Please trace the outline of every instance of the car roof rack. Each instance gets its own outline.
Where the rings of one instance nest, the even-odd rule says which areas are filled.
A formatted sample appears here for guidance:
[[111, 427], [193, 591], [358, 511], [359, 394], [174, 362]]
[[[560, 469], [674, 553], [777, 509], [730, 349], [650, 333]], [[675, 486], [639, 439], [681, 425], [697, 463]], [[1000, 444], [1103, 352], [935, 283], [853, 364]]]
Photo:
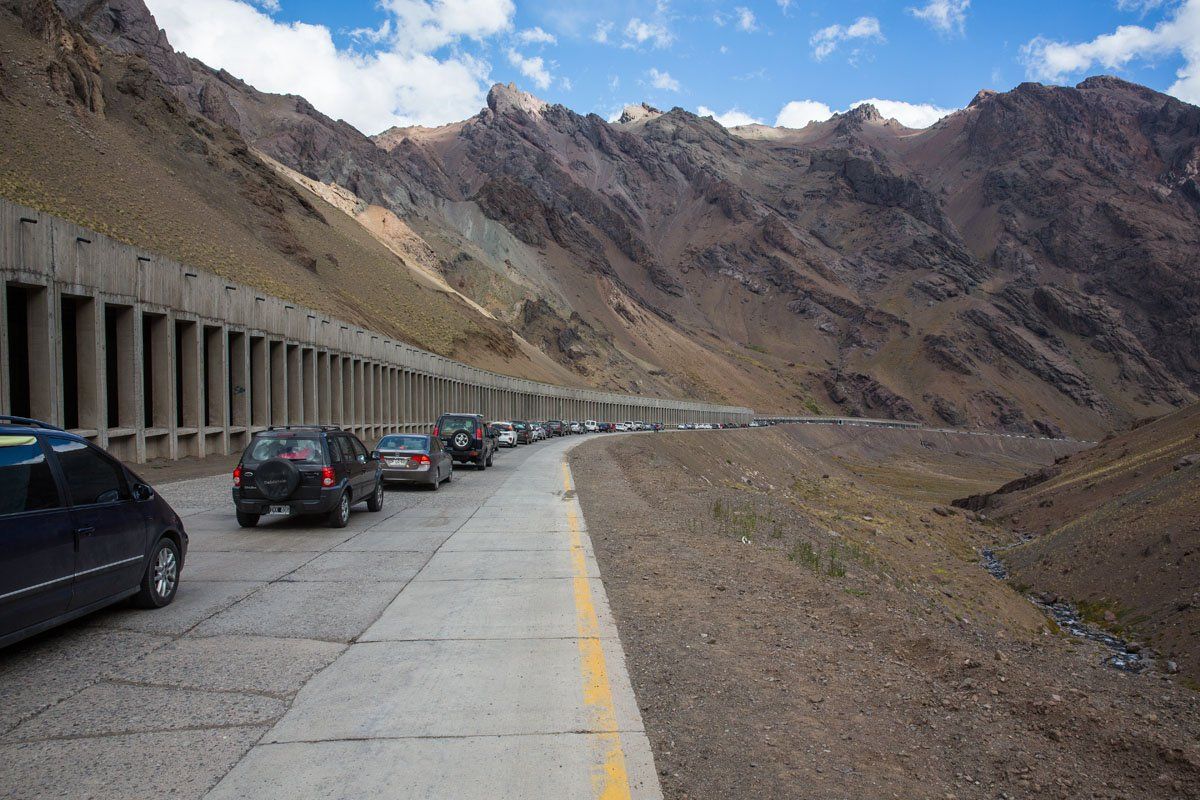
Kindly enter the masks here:
[[340, 431], [344, 430], [340, 426], [328, 425], [321, 425], [311, 424], [309, 425], [286, 425], [270, 426], [266, 428], [265, 432], [287, 430], [306, 430], [329, 431]]
[[12, 425], [19, 425], [61, 432], [66, 432], [64, 429], [50, 424], [43, 421], [25, 417], [5, 415], [0, 415], [0, 421]]

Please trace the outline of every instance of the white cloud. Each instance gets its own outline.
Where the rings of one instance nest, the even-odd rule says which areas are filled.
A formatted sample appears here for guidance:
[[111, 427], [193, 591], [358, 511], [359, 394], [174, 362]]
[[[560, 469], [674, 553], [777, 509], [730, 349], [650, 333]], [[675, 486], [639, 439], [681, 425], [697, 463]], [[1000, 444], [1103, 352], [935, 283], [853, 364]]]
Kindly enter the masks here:
[[552, 76], [546, 68], [543, 57], [527, 57], [510, 47], [507, 52], [508, 61], [541, 90], [545, 90], [549, 88], [552, 82]]
[[675, 79], [666, 71], [660, 71], [656, 68], [651, 68], [649, 71], [651, 85], [655, 88], [667, 91], [677, 92], [681, 89], [679, 81]]
[[608, 43], [610, 34], [614, 26], [612, 22], [607, 21], [598, 23], [592, 37], [594, 41], [604, 44]]
[[881, 42], [885, 40], [878, 18], [863, 16], [848, 26], [835, 24], [816, 31], [810, 38], [809, 42], [813, 50], [813, 55], [818, 60], [822, 60], [834, 52], [840, 44], [848, 40], [859, 39]]
[[624, 32], [627, 46], [635, 46], [644, 44], [648, 42], [657, 48], [667, 48], [674, 42], [674, 35], [663, 23], [655, 21], [645, 21], [636, 17], [629, 20]]
[[919, 19], [923, 20], [936, 30], [943, 34], [952, 34], [963, 35], [965, 31], [966, 17], [971, 0], [931, 0], [927, 4], [921, 7], [911, 7], [907, 9], [908, 13]]
[[842, 113], [865, 104], [875, 105], [884, 118], [893, 118], [908, 128], [926, 128], [956, 110], [928, 104], [917, 104], [900, 101], [875, 98], [869, 98], [854, 102], [845, 110], [836, 112], [827, 104], [812, 100], [791, 101], [782, 108], [775, 122], [776, 127], [801, 128], [810, 123], [828, 120], [835, 113]]
[[1135, 11], [1144, 14], [1163, 6], [1168, 0], [1117, 0], [1117, 8], [1122, 11], [1130, 12]]
[[470, 117], [484, 105], [490, 65], [468, 54], [456, 52], [440, 58], [433, 54], [439, 47], [468, 39], [481, 40], [510, 29], [515, 11], [511, 0], [383, 0], [380, 6], [390, 18], [371, 33], [378, 49], [367, 53], [338, 48], [329, 29], [320, 25], [278, 22], [249, 3], [238, 0], [147, 0], [147, 5], [176, 47], [216, 68], [224, 68], [263, 91], [300, 94], [324, 113], [347, 121], [370, 134], [394, 125], [438, 124]]
[[780, 110], [775, 123], [776, 127], [801, 128], [813, 121], [823, 121], [829, 119], [834, 113], [830, 106], [818, 101], [809, 100], [790, 101]]
[[739, 6], [735, 10], [735, 15], [737, 19], [737, 26], [740, 30], [751, 32], [757, 29], [757, 22], [754, 12], [748, 8]]
[[279, 0], [253, 0], [254, 4], [266, 11], [272, 13], [280, 11], [281, 7]]
[[702, 117], [711, 117], [724, 127], [729, 128], [754, 124], [762, 124], [763, 120], [755, 118], [735, 107], [723, 113], [719, 113], [703, 105], [698, 108], [698, 115]]
[[781, 10], [785, 14], [787, 14], [791, 7], [793, 0], [776, 0]]
[[527, 29], [519, 31], [516, 35], [516, 39], [523, 44], [557, 44], [557, 38], [552, 34], [539, 27]]
[[1125, 68], [1131, 61], [1153, 59], [1176, 54], [1182, 57], [1184, 64], [1177, 70], [1177, 81], [1166, 91], [1187, 102], [1200, 103], [1200, 0], [1185, 0], [1170, 15], [1152, 28], [1135, 25], [1123, 25], [1090, 41], [1075, 44], [1054, 41], [1038, 36], [1022, 47], [1022, 60], [1030, 77], [1057, 83], [1063, 82], [1070, 76], [1099, 67], [1115, 71]]

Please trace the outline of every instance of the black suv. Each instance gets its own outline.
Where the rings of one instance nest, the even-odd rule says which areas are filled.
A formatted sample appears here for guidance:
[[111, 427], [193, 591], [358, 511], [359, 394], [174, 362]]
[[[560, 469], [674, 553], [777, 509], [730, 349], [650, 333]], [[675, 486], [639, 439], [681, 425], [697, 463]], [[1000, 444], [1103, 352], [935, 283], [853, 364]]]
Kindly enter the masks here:
[[384, 497], [381, 462], [376, 453], [370, 453], [357, 437], [335, 426], [286, 426], [270, 428], [256, 435], [244, 452], [234, 472], [232, 494], [241, 527], [255, 527], [262, 516], [273, 515], [326, 514], [331, 527], [340, 528], [348, 525], [351, 505], [366, 499], [369, 511], [382, 511]]
[[479, 471], [491, 466], [498, 447], [496, 431], [489, 426], [481, 414], [443, 414], [438, 420], [432, 434], [439, 438], [455, 463], [472, 463]]
[[0, 534], [0, 647], [132, 596], [137, 605], [149, 608], [165, 607], [175, 598], [189, 540], [177, 513], [146, 483], [117, 460], [83, 438], [33, 419], [0, 416]]

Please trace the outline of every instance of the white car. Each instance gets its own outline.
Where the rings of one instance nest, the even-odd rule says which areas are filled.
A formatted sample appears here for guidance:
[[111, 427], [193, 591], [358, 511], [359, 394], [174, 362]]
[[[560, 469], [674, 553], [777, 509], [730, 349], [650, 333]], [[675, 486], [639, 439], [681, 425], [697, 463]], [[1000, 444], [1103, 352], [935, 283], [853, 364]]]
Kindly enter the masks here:
[[517, 447], [517, 435], [515, 430], [510, 422], [497, 422], [492, 425], [497, 431], [497, 444], [500, 446], [505, 446], [514, 448]]
[[629, 430], [628, 425], [623, 422], [618, 422], [615, 426], [615, 430], [619, 432], [625, 432]]
[[594, 420], [586, 420], [584, 423], [584, 428], [586, 432], [590, 433], [599, 431], [599, 427], [598, 423]]

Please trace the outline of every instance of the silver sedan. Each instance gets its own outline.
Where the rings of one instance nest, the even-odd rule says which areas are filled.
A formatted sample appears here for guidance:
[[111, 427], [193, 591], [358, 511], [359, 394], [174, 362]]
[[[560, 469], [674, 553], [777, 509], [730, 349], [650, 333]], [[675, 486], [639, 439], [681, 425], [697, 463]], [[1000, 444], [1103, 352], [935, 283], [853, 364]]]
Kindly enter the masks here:
[[383, 437], [374, 450], [382, 464], [382, 479], [385, 484], [393, 482], [412, 483], [427, 486], [436, 492], [442, 482], [453, 480], [453, 460], [438, 438], [421, 434], [397, 434]]

